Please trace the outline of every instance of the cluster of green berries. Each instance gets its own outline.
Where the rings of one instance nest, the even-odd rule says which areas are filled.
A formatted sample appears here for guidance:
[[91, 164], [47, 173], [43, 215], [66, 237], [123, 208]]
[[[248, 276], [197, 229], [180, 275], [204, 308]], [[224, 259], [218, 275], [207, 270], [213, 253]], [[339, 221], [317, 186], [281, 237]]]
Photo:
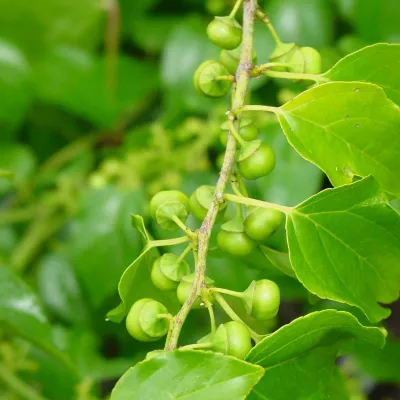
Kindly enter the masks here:
[[[190, 212], [199, 220], [203, 219], [211, 205], [214, 194], [214, 188], [210, 186], [201, 186], [193, 192], [190, 198], [180, 191], [173, 190], [159, 192], [150, 200], [150, 212], [153, 219], [165, 229], [172, 230], [178, 229], [177, 219], [184, 223]], [[148, 298], [143, 298], [133, 304], [127, 316], [126, 327], [131, 336], [140, 341], [150, 342], [158, 340], [167, 334], [169, 327], [171, 316], [165, 306], [158, 301]], [[177, 300], [182, 304], [191, 296], [194, 277], [189, 265], [184, 259], [172, 253], [165, 253], [154, 261], [151, 270], [151, 281], [160, 291], [176, 291]], [[267, 280], [253, 281], [245, 291], [235, 295], [241, 298], [248, 315], [259, 320], [268, 320], [274, 318], [278, 312], [280, 300], [279, 288], [274, 282]], [[264, 223], [266, 219], [263, 212], [270, 210], [254, 209], [249, 213], [241, 227], [242, 231], [227, 229], [226, 225], [233, 222], [225, 223], [218, 236], [218, 244], [225, 250], [237, 255], [237, 249], [241, 247], [241, 254], [245, 245], [250, 246], [246, 241], [258, 240], [274, 230], [274, 226]], [[232, 321], [218, 327], [215, 333], [208, 335], [209, 346], [212, 350], [235, 356], [243, 359], [251, 348], [251, 338], [248, 328], [242, 322]], [[207, 276], [201, 296], [197, 298], [192, 307], [194, 309], [202, 308], [204, 299], [208, 304], [212, 304], [218, 291], [214, 286], [214, 281]], [[221, 219], [226, 208], [226, 203], [222, 203], [217, 217]]]

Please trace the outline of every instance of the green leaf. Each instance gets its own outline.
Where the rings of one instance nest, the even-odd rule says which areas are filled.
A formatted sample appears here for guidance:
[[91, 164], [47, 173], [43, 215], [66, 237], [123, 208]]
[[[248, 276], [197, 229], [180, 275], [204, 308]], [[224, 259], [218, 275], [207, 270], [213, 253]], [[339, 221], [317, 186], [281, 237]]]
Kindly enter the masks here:
[[150, 237], [144, 224], [143, 218], [139, 215], [132, 215], [132, 224], [141, 235], [144, 243], [144, 247], [142, 251], [132, 263], [126, 268], [121, 277], [118, 286], [118, 292], [122, 302], [115, 308], [107, 313], [107, 318], [112, 321], [119, 323], [126, 316], [134, 302], [144, 297], [149, 297], [160, 301], [168, 308], [170, 312], [176, 309], [177, 305], [177, 301], [175, 293], [162, 293], [152, 284], [150, 276], [150, 269], [154, 261], [159, 255], [158, 250], [150, 244]]
[[[245, 361], [260, 365], [267, 371], [250, 398], [282, 400], [287, 399], [315, 399], [324, 398], [323, 394], [327, 395], [327, 388], [331, 386], [333, 380], [338, 383], [337, 371], [334, 362], [339, 352], [347, 342], [355, 340], [366, 342], [378, 347], [383, 347], [385, 342], [385, 332], [378, 328], [362, 326], [354, 316], [347, 312], [331, 310], [318, 311], [299, 318], [284, 326], [265, 338], [251, 350]], [[337, 400], [346, 398], [336, 394], [333, 398]], [[343, 394], [343, 390], [338, 392]]]
[[38, 268], [38, 283], [40, 296], [48, 308], [56, 315], [69, 322], [80, 324], [85, 323], [88, 318], [88, 312], [87, 305], [80, 287], [75, 275], [73, 268], [66, 258], [66, 257], [59, 254], [48, 254], [41, 259]]
[[0, 98], [8, 101], [2, 101], [0, 109], [0, 123], [1, 131], [0, 138], [18, 128], [23, 120], [30, 105], [33, 97], [32, 78], [31, 68], [24, 55], [19, 49], [10, 43], [3, 41], [0, 37]]
[[0, 36], [5, 37], [16, 44], [28, 54], [30, 58], [38, 58], [50, 47], [61, 44], [76, 44], [82, 47], [95, 47], [103, 37], [101, 26], [105, 9], [98, 0], [86, 0], [78, 1], [56, 0], [49, 2], [45, 0], [38, 0], [34, 2], [27, 0], [20, 0], [14, 3], [6, 1], [0, 1]]
[[260, 247], [262, 252], [270, 263], [277, 269], [286, 275], [291, 277], [296, 278], [296, 276], [291, 265], [288, 253], [281, 252], [265, 246], [261, 245]]
[[400, 342], [397, 340], [388, 338], [385, 346], [383, 349], [379, 349], [367, 343], [356, 343], [352, 349], [352, 355], [355, 359], [355, 362], [360, 369], [368, 374], [374, 379], [380, 382], [400, 382], [400, 371], [399, 367], [400, 353]]
[[361, 176], [373, 175], [384, 189], [391, 193], [400, 194], [400, 137], [399, 133], [400, 123], [400, 115], [399, 108], [391, 101], [387, 99], [382, 89], [372, 84], [353, 82], [332, 82], [316, 87], [304, 92], [280, 108], [278, 117], [282, 127], [291, 145], [306, 159], [314, 163], [326, 173], [335, 187], [352, 182], [354, 175]]
[[95, 307], [100, 306], [114, 291], [119, 279], [127, 264], [140, 254], [141, 246], [140, 234], [130, 226], [130, 213], [134, 210], [142, 210], [143, 204], [143, 194], [139, 192], [120, 191], [112, 187], [108, 187], [100, 190], [92, 190], [86, 193], [82, 199], [80, 211], [72, 224], [71, 236], [69, 241], [71, 256], [71, 262], [76, 272], [77, 277], [88, 296], [91, 304]]
[[4, 194], [14, 189], [14, 187], [19, 187], [33, 175], [37, 166], [37, 161], [31, 149], [22, 145], [5, 144], [1, 144], [0, 161], [0, 168], [11, 171], [13, 173], [14, 177], [12, 181], [4, 179], [0, 179], [0, 195]]
[[113, 390], [110, 400], [125, 400], [132, 399], [132, 395], [139, 399], [154, 400], [171, 400], [176, 399], [199, 400], [218, 400], [226, 398], [233, 400], [244, 399], [251, 389], [263, 375], [263, 369], [234, 358], [211, 352], [189, 351], [176, 351], [163, 354], [153, 359], [139, 363], [125, 373]]
[[289, 206], [295, 205], [314, 194], [320, 189], [322, 181], [322, 173], [317, 167], [300, 156], [290, 145], [283, 134], [280, 126], [276, 123], [273, 123], [262, 129], [262, 138], [274, 149], [276, 156], [276, 167], [263, 179], [256, 180], [256, 186], [260, 194], [259, 197], [266, 201], [273, 202]]
[[323, 75], [333, 81], [359, 81], [372, 83], [381, 86], [385, 91], [387, 96], [396, 103], [400, 105], [400, 44], [390, 44], [381, 43], [366, 47], [349, 55], [342, 59]]
[[324, 0], [309, 0], [305, 1], [291, 0], [271, 0], [267, 5], [265, 9], [282, 41], [293, 42], [301, 46], [311, 46], [319, 48], [332, 44], [334, 33], [334, 17], [331, 6]]
[[385, 203], [385, 197], [375, 180], [369, 177], [352, 184], [323, 191], [294, 208], [287, 218], [286, 226], [291, 264], [298, 278], [309, 291], [320, 297], [347, 303], [361, 309], [372, 323], [390, 316], [390, 310], [382, 307], [379, 303], [387, 304], [396, 300], [399, 296], [400, 278], [400, 216], [391, 206]]
[[[42, 101], [61, 106], [69, 111], [85, 118], [98, 126], [109, 127], [119, 118], [142, 101], [143, 97], [155, 90], [158, 86], [159, 80], [157, 70], [154, 65], [144, 61], [140, 61], [124, 55], [119, 56], [116, 62], [117, 68], [112, 83], [108, 75], [107, 63], [104, 57], [95, 57], [88, 52], [78, 48], [70, 47], [57, 47], [48, 52], [36, 69], [36, 89], [39, 97]], [[132, 79], [133, 76], [140, 76], [140, 79]], [[44, 80], [47, 84], [43, 85]]]

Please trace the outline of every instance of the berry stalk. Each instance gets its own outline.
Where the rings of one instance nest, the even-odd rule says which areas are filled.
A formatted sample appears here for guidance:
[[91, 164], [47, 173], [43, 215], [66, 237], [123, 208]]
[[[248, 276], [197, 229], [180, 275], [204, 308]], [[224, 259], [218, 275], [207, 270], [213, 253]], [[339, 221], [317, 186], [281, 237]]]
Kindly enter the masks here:
[[[216, 188], [212, 204], [198, 232], [198, 240], [197, 251], [198, 255], [195, 270], [195, 275], [191, 293], [174, 319], [166, 341], [165, 350], [170, 351], [176, 349], [180, 333], [184, 322], [191, 309], [193, 304], [200, 294], [203, 287], [205, 287], [205, 278], [206, 264], [209, 242], [211, 234], [218, 212], [220, 205], [223, 201], [223, 195], [230, 178], [235, 160], [236, 146], [236, 141], [233, 135], [229, 132], [225, 155]], [[243, 15], [243, 25], [242, 42], [240, 60], [236, 75], [236, 88], [232, 106], [232, 110], [243, 107], [247, 94], [250, 76], [250, 72], [253, 68], [252, 59], [253, 44], [254, 22], [255, 13], [257, 5], [257, 0], [244, 0], [243, 5], [244, 10]]]

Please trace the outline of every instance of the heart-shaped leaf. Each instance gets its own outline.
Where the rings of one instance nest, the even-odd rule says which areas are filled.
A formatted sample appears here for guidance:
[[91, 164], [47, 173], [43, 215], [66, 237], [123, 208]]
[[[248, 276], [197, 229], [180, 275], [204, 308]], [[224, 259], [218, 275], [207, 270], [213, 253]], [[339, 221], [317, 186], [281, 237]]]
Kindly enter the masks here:
[[125, 373], [113, 390], [110, 400], [129, 400], [133, 398], [151, 400], [172, 400], [176, 399], [195, 400], [218, 400], [228, 398], [232, 400], [244, 399], [253, 387], [260, 379], [264, 372], [263, 368], [218, 353], [194, 351], [177, 351], [162, 354], [152, 359], [139, 363]]
[[395, 44], [379, 43], [364, 48], [348, 55], [342, 59], [329, 70], [323, 76], [333, 81], [359, 81], [373, 83], [382, 87], [385, 91], [387, 96], [396, 103], [400, 105], [400, 44]]
[[[385, 332], [379, 328], [362, 326], [354, 316], [347, 312], [332, 310], [324, 310], [301, 317], [284, 326], [264, 339], [252, 349], [245, 360], [266, 368], [266, 373], [249, 398], [260, 399], [270, 398], [274, 400], [316, 398], [325, 398], [326, 394], [332, 395], [332, 399], [345, 399], [343, 386], [334, 363], [339, 351], [346, 343], [355, 339], [380, 347], [385, 344]], [[336, 391], [332, 391], [332, 379], [338, 387]]]
[[384, 90], [375, 85], [356, 82], [330, 82], [304, 92], [280, 108], [278, 114], [279, 121], [290, 143], [303, 157], [315, 164], [327, 174], [333, 185], [338, 186], [352, 182], [354, 175], [362, 176], [373, 175], [385, 190], [391, 193], [400, 194], [400, 118], [399, 108], [385, 96]]
[[298, 278], [309, 291], [320, 297], [347, 303], [361, 309], [373, 323], [391, 315], [389, 310], [382, 307], [379, 303], [389, 304], [399, 297], [400, 279], [400, 216], [386, 201], [384, 194], [375, 180], [369, 177], [352, 184], [323, 191], [294, 208], [287, 218], [286, 226], [291, 264]]

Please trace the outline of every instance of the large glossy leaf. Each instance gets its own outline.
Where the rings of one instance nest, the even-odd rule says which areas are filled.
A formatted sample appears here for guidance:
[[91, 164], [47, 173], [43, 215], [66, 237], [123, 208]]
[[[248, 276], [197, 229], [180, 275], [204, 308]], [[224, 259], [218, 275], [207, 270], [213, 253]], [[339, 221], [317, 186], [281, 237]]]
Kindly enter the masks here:
[[333, 81], [359, 81], [377, 84], [385, 90], [387, 96], [392, 100], [398, 104], [400, 103], [400, 44], [391, 44], [379, 43], [362, 49], [346, 56], [337, 63], [328, 71], [323, 75]]
[[393, 102], [386, 98], [384, 91], [375, 85], [356, 82], [331, 82], [311, 89], [301, 94], [281, 107], [278, 114], [279, 120], [290, 143], [303, 157], [317, 165], [326, 173], [333, 184], [337, 186], [352, 182], [354, 175], [362, 176], [373, 175], [385, 190], [395, 194], [400, 194], [400, 182], [398, 178], [400, 174], [400, 110]]
[[119, 279], [127, 264], [141, 253], [141, 243], [140, 234], [130, 226], [130, 213], [135, 210], [142, 210], [143, 204], [143, 194], [139, 192], [125, 192], [109, 187], [101, 190], [92, 190], [86, 193], [82, 201], [80, 211], [73, 223], [70, 241], [71, 260], [78, 278], [86, 292], [92, 305], [97, 307], [114, 292]]
[[161, 301], [164, 305], [168, 307], [170, 312], [175, 312], [177, 305], [177, 301], [175, 293], [169, 293], [161, 292], [152, 284], [150, 276], [150, 269], [153, 262], [159, 255], [159, 253], [155, 246], [151, 243], [149, 235], [144, 224], [143, 218], [139, 215], [132, 215], [132, 224], [142, 237], [144, 244], [143, 250], [131, 264], [126, 268], [121, 277], [118, 286], [118, 291], [121, 301], [121, 303], [107, 314], [107, 318], [114, 322], [121, 322], [128, 312], [134, 302], [143, 297], [149, 297]]
[[161, 355], [156, 358], [139, 363], [128, 371], [118, 382], [111, 395], [111, 400], [127, 400], [133, 398], [151, 400], [171, 400], [175, 399], [196, 400], [218, 400], [228, 398], [232, 400], [244, 399], [251, 389], [259, 380], [263, 374], [263, 369], [232, 357], [210, 352], [188, 351], [176, 351]]
[[332, 380], [341, 385], [334, 362], [340, 350], [346, 343], [355, 339], [366, 342], [378, 347], [383, 347], [385, 340], [385, 332], [378, 328], [362, 326], [354, 316], [347, 312], [332, 310], [323, 310], [297, 319], [268, 336], [252, 349], [245, 360], [264, 367], [266, 371], [264, 376], [252, 394], [251, 398], [280, 400], [289, 399], [316, 399], [323, 398], [328, 394], [334, 399], [345, 399], [342, 389], [332, 395], [331, 391]]
[[378, 303], [388, 304], [398, 298], [400, 285], [400, 216], [392, 207], [385, 202], [385, 197], [376, 181], [369, 177], [353, 184], [323, 191], [293, 209], [288, 216], [286, 225], [291, 263], [298, 278], [309, 291], [320, 297], [347, 303], [361, 309], [373, 323], [391, 315], [389, 310]]

